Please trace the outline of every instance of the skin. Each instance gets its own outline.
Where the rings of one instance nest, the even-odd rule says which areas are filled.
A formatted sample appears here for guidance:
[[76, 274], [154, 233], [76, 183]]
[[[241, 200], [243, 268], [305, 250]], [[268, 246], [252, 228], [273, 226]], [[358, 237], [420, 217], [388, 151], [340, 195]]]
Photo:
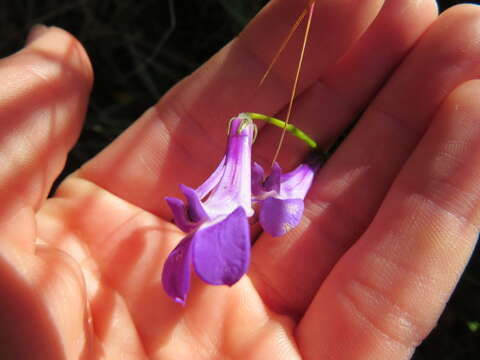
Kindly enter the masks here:
[[[297, 33], [262, 88], [252, 91], [304, 3], [288, 0], [272, 1], [240, 35], [195, 73], [177, 85], [112, 144], [64, 181], [53, 198], [46, 197], [80, 131], [94, 75], [87, 56], [79, 42], [59, 28], [34, 28], [24, 49], [0, 61], [0, 193], [2, 197], [0, 212], [0, 347], [4, 359], [408, 359], [437, 321], [475, 246], [480, 218], [480, 102], [480, 8], [473, 5], [456, 6], [438, 17], [434, 0], [318, 1], [292, 121], [327, 147], [359, 113], [360, 120], [346, 140], [319, 173], [307, 199], [304, 219], [299, 227], [280, 239], [258, 233], [248, 275], [231, 288], [208, 286], [195, 278], [185, 308], [165, 296], [160, 283], [163, 260], [184, 235], [171, 222], [164, 196], [179, 196], [178, 183], [196, 186], [215, 168], [224, 150], [226, 120], [240, 111], [254, 111], [284, 117], [301, 34]], [[255, 145], [255, 159], [268, 168], [280, 132], [276, 128], [263, 127]], [[299, 162], [307, 150], [301, 142], [288, 136], [278, 160], [286, 170]]]

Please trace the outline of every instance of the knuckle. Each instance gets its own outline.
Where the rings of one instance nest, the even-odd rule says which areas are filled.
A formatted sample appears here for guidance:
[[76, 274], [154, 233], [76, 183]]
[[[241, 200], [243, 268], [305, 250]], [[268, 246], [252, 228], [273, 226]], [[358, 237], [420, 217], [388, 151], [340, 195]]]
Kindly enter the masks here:
[[414, 270], [405, 268], [403, 265], [395, 263], [387, 259], [381, 259], [383, 263], [388, 262], [390, 268], [395, 268], [397, 273], [407, 273], [410, 278], [416, 277], [416, 280], [412, 280], [412, 284], [418, 293], [414, 296], [405, 296], [392, 284], [386, 284], [372, 279], [359, 272], [352, 276], [342, 287], [339, 293], [340, 300], [350, 313], [353, 319], [361, 327], [370, 332], [375, 336], [393, 345], [408, 349], [414, 348], [420, 344], [433, 328], [435, 321], [431, 316], [425, 316], [423, 307], [411, 299], [419, 299], [420, 295], [431, 287], [431, 279], [425, 279]]

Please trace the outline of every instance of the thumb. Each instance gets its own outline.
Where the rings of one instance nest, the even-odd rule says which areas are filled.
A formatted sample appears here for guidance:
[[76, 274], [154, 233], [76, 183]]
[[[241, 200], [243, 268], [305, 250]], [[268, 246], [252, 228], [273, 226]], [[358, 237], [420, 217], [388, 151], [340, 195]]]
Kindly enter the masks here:
[[37, 209], [49, 193], [52, 183], [62, 170], [68, 152], [78, 137], [84, 117], [93, 78], [92, 68], [85, 51], [81, 45], [73, 36], [61, 29], [39, 25], [33, 28], [28, 38], [26, 47], [11, 56], [0, 60], [0, 157], [0, 223], [13, 215], [20, 209], [27, 207]]

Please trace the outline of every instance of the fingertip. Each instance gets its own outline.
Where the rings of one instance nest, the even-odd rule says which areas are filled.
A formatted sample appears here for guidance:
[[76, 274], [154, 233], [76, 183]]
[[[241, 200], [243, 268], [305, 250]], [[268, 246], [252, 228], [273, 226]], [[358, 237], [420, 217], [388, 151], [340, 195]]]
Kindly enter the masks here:
[[56, 64], [63, 71], [68, 70], [68, 74], [75, 77], [75, 83], [77, 86], [82, 84], [89, 92], [93, 83], [93, 68], [86, 50], [80, 42], [75, 36], [63, 29], [55, 26], [35, 25], [32, 29], [27, 39], [28, 44], [24, 52], [37, 56], [41, 60], [47, 60], [52, 64]]
[[436, 17], [439, 15], [440, 10], [437, 1], [433, 0], [415, 0], [415, 3], [418, 4], [418, 7], [421, 8], [422, 12], [428, 16], [428, 15]]
[[467, 55], [474, 50], [478, 50], [480, 41], [480, 6], [473, 4], [462, 4], [460, 5], [454, 6], [443, 12], [440, 16], [438, 22], [435, 23], [433, 32], [442, 43], [446, 45], [451, 44], [457, 51], [458, 55], [467, 54]]
[[28, 45], [42, 36], [47, 32], [48, 32], [48, 28], [46, 25], [40, 24], [35, 24], [31, 29], [27, 37], [26, 41], [26, 45]]
[[454, 14], [463, 13], [474, 11], [480, 11], [480, 7], [479, 5], [472, 2], [473, 3], [465, 3], [456, 5], [449, 8], [442, 13], [445, 14], [449, 14], [456, 13]]

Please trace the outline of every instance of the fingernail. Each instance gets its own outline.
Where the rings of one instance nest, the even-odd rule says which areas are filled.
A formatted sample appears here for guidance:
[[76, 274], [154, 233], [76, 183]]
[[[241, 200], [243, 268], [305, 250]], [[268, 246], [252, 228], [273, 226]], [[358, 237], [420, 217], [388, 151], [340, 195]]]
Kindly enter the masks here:
[[26, 45], [27, 45], [36, 40], [46, 33], [48, 31], [48, 27], [42, 24], [35, 24], [31, 29], [27, 37], [26, 41]]

